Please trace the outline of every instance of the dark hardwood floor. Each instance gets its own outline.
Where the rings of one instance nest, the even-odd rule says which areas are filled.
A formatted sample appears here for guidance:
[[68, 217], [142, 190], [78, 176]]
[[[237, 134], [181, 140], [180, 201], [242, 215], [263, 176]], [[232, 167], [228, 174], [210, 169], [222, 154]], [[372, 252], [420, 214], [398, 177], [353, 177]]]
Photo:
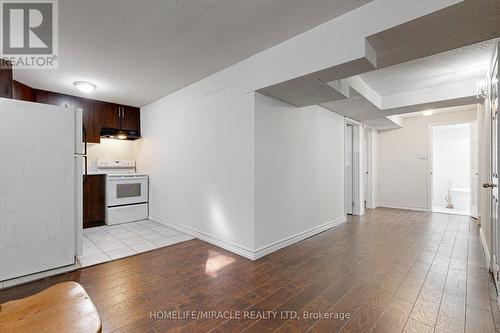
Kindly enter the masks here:
[[[88, 292], [101, 315], [104, 332], [322, 332], [496, 332], [500, 332], [500, 315], [495, 303], [493, 281], [486, 270], [476, 222], [468, 217], [378, 208], [367, 212], [362, 218], [350, 217], [347, 223], [274, 253], [254, 262], [198, 240], [189, 241], [165, 248], [0, 291], [0, 302], [28, 296], [58, 282], [71, 280], [79, 282]], [[160, 319], [169, 311], [209, 311], [207, 310], [240, 312], [241, 318], [175, 319]], [[320, 312], [338, 314], [334, 319], [303, 318], [305, 313], [316, 314]], [[267, 314], [263, 311], [278, 311], [275, 318], [243, 318], [244, 314]], [[301, 319], [282, 318], [283, 311], [296, 311]], [[349, 318], [337, 318], [343, 314], [350, 314]]]

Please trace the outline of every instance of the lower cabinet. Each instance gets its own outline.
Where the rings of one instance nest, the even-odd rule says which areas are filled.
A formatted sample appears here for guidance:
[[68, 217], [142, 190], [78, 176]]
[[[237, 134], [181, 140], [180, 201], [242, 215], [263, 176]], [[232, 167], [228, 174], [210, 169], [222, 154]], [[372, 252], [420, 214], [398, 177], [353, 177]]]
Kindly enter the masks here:
[[105, 221], [105, 175], [87, 175], [83, 184], [83, 228], [86, 228], [104, 225]]

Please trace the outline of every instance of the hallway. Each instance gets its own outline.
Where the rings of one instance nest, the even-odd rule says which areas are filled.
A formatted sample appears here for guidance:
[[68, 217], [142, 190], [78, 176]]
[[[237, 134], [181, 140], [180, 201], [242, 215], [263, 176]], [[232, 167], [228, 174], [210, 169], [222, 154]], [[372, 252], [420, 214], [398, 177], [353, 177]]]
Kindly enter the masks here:
[[[495, 305], [493, 282], [486, 270], [476, 222], [465, 216], [438, 214], [380, 208], [367, 211], [364, 217], [350, 217], [348, 222], [253, 262], [199, 240], [193, 240], [16, 287], [0, 291], [0, 303], [32, 294], [58, 282], [72, 280], [79, 282], [88, 292], [102, 317], [104, 332], [209, 332], [339, 332], [495, 332], [495, 322], [500, 329], [500, 315]], [[277, 311], [278, 317], [265, 319], [253, 318], [216, 318], [195, 320], [151, 318], [151, 311]], [[295, 311], [302, 317], [305, 311], [349, 314], [349, 319], [288, 319], [280, 316], [281, 311]]]

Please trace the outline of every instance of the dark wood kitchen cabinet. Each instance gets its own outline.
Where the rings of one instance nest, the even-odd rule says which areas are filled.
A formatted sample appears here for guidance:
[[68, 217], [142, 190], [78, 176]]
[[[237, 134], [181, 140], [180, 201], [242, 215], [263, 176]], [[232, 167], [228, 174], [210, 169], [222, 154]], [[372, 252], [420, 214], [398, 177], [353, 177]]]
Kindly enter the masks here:
[[122, 109], [121, 110], [120, 129], [138, 131], [140, 131], [140, 109], [135, 107], [120, 105], [117, 107]]
[[30, 87], [20, 82], [14, 80], [12, 85], [13, 91], [12, 96], [13, 94], [13, 99], [26, 101], [31, 102], [35, 102], [35, 90]]
[[67, 107], [67, 108], [71, 107], [72, 97], [68, 95], [61, 94], [42, 90], [39, 90], [35, 89], [35, 102], [45, 104], [55, 105], [58, 106]]
[[89, 175], [85, 177], [83, 185], [83, 228], [86, 228], [104, 225], [105, 221], [105, 175]]
[[121, 110], [115, 104], [103, 102], [100, 102], [99, 106], [100, 110], [99, 116], [100, 118], [100, 128], [113, 128], [118, 129], [121, 125]]
[[102, 107], [101, 114], [101, 127], [106, 128], [112, 128], [125, 130], [140, 131], [140, 109], [135, 107], [115, 104], [105, 103], [108, 104]]
[[9, 62], [2, 61], [2, 63], [5, 63], [5, 67], [0, 68], [0, 97], [7, 98], [12, 98], [12, 90], [13, 80], [12, 67], [8, 66]]

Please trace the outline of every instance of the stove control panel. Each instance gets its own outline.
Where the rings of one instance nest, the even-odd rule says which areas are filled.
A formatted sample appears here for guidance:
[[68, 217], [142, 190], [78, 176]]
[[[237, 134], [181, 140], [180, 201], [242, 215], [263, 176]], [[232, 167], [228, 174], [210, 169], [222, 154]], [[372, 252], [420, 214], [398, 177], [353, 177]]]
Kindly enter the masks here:
[[97, 161], [97, 165], [96, 165], [98, 169], [131, 169], [135, 168], [136, 164], [137, 163], [133, 160], [122, 160], [102, 159], [98, 159]]

